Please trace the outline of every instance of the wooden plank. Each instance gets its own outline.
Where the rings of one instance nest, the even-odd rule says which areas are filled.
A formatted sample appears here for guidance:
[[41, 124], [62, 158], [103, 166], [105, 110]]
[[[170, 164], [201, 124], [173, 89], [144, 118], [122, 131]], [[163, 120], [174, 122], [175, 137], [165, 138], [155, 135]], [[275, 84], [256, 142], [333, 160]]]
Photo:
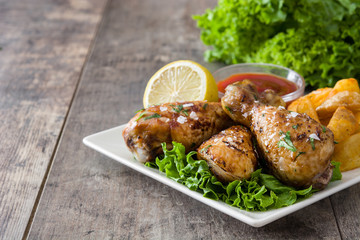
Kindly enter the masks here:
[[11, 0], [0, 0], [0, 45], [1, 49], [0, 54], [0, 155], [0, 239], [21, 239], [25, 232], [46, 174], [66, 116], [78, 82], [80, 74], [101, 16], [105, 0], [81, 1], [57, 1], [35, 0], [31, 1]]
[[154, 0], [140, 1], [113, 0], [108, 7], [94, 47], [94, 51], [87, 65], [69, 115], [68, 121], [29, 235], [29, 239], [196, 239], [283, 239], [287, 238], [316, 239], [323, 238], [336, 239], [340, 237], [329, 199], [324, 200], [262, 228], [253, 228], [243, 223], [202, 204], [168, 187], [130, 169], [89, 149], [82, 144], [82, 138], [90, 134], [127, 122], [137, 109], [142, 108], [142, 96], [147, 81], [158, 68], [171, 61], [181, 59], [191, 59], [201, 63], [213, 71], [218, 65], [203, 62], [202, 55], [205, 48], [199, 39], [199, 32], [190, 16], [201, 13], [206, 9], [215, 5], [216, 1], [202, 1], [180, 0], [158, 1]]
[[345, 239], [359, 239], [360, 237], [360, 183], [350, 188], [344, 190], [336, 194], [331, 197], [331, 201], [335, 214], [342, 238]]

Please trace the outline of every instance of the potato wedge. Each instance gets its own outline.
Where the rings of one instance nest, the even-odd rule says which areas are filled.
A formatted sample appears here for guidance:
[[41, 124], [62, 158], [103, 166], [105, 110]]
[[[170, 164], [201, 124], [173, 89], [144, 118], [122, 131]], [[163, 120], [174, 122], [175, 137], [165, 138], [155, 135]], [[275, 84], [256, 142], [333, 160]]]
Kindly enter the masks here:
[[296, 100], [291, 103], [290, 104], [287, 108], [290, 112], [291, 111], [297, 112], [297, 106], [301, 103], [301, 99], [304, 97], [302, 97]]
[[340, 168], [341, 171], [347, 171], [356, 168], [360, 167], [360, 149], [359, 145], [360, 141], [360, 133], [351, 136], [347, 139], [346, 140], [335, 145], [335, 150], [333, 155], [332, 158], [333, 161], [336, 161], [341, 163]]
[[338, 107], [343, 106], [353, 111], [360, 111], [360, 93], [356, 92], [344, 91], [338, 93], [331, 98], [329, 98], [322, 103], [321, 105], [316, 108], [316, 111], [320, 119], [324, 119], [330, 117], [335, 112]]
[[312, 92], [305, 96], [309, 98], [312, 103], [312, 104], [315, 109], [319, 106], [325, 101], [329, 94], [332, 90], [332, 88], [320, 88], [322, 89], [318, 89]]
[[354, 114], [357, 121], [359, 125], [358, 131], [356, 132], [360, 132], [360, 112], [355, 112]]
[[329, 123], [331, 119], [331, 116], [330, 118], [320, 119], [320, 123], [325, 126], [327, 126]]
[[335, 85], [331, 92], [329, 93], [328, 98], [330, 98], [336, 95], [337, 93], [345, 91], [355, 92], [360, 93], [359, 85], [357, 80], [353, 78], [348, 78], [350, 79], [343, 79], [338, 81]]
[[314, 108], [311, 101], [307, 97], [303, 97], [305, 98], [302, 98], [301, 103], [297, 106], [297, 110], [296, 112], [300, 113], [304, 113], [306, 114], [318, 122], [320, 122], [319, 118], [318, 117], [317, 113]]
[[354, 113], [355, 117], [360, 125], [360, 111]]
[[289, 105], [287, 109], [290, 111], [292, 111], [300, 113], [305, 113], [312, 118], [318, 122], [320, 122], [320, 121], [314, 107], [313, 107], [312, 103], [307, 96], [305, 96], [296, 100]]
[[340, 142], [344, 140], [352, 135], [358, 131], [359, 125], [352, 111], [349, 110], [345, 107], [341, 106], [336, 110], [329, 123], [327, 126], [333, 133], [334, 135], [334, 140]]

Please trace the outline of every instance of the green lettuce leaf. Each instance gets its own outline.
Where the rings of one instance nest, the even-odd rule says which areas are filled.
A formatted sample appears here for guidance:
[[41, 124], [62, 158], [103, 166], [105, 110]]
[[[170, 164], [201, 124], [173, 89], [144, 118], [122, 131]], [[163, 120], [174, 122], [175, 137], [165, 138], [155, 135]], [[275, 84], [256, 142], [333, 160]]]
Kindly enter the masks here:
[[236, 180], [227, 184], [220, 183], [210, 170], [205, 160], [196, 160], [194, 156], [196, 152], [185, 153], [185, 148], [181, 143], [173, 142], [173, 148], [168, 150], [165, 143], [162, 144], [164, 155], [156, 158], [155, 163], [146, 163], [146, 166], [159, 169], [159, 171], [164, 172], [166, 176], [194, 191], [202, 193], [204, 197], [216, 200], [220, 200], [232, 206], [249, 211], [261, 211], [288, 206], [312, 195], [315, 191], [310, 187], [306, 189], [298, 190], [292, 187], [287, 186], [282, 183], [272, 175], [262, 173], [260, 168], [252, 173], [250, 180]]
[[351, 77], [360, 78], [360, 21], [360, 1], [336, 0], [301, 0], [297, 1], [289, 0], [270, 0], [262, 1], [240, 0], [220, 0], [214, 9], [209, 9], [202, 15], [193, 16], [201, 30], [201, 41], [213, 48], [205, 52], [205, 61], [219, 61], [231, 64], [246, 62], [257, 62], [278, 64], [293, 69], [303, 75], [307, 84], [317, 87], [333, 86], [337, 80]]
[[342, 175], [340, 169], [340, 164], [341, 164], [340, 162], [332, 161], [331, 162], [331, 163], [334, 167], [332, 176], [331, 181], [335, 181], [340, 180], [342, 179]]

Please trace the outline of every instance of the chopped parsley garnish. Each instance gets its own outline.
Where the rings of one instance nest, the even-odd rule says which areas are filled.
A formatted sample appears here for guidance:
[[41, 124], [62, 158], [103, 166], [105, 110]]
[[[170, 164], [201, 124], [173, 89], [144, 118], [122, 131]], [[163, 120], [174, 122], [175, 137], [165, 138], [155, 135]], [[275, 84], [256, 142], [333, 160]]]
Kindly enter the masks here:
[[174, 108], [172, 108], [175, 112], [180, 113], [180, 109], [179, 111], [178, 109], [173, 107]]
[[136, 113], [146, 110], [144, 108], [136, 111], [134, 112]]
[[139, 116], [135, 121], [137, 121], [141, 119], [143, 117], [146, 112], [142, 112]]
[[297, 129], [298, 128], [298, 124], [292, 126], [293, 129]]
[[301, 154], [305, 154], [307, 152], [302, 152], [300, 151], [296, 156], [294, 160], [296, 160]]
[[204, 111], [207, 107], [209, 105], [207, 104], [209, 103], [205, 103], [203, 106]]
[[262, 116], [263, 117], [266, 115], [263, 113]]
[[224, 107], [232, 114], [233, 112], [231, 108], [227, 106]]
[[314, 138], [311, 138], [310, 136], [310, 143], [311, 145], [313, 150], [315, 150]]
[[285, 133], [281, 130], [280, 129], [279, 136], [280, 136], [284, 134]]
[[334, 144], [338, 144], [339, 142], [334, 140]]
[[205, 151], [205, 153], [208, 149], [209, 148], [213, 145], [209, 145], [199, 151], [201, 152], [201, 153]]
[[327, 132], [326, 131], [326, 127], [322, 125], [321, 125], [323, 133]]
[[170, 105], [174, 111], [178, 113], [182, 113], [186, 116], [188, 116], [188, 111], [189, 111], [188, 109], [184, 109], [183, 105], [177, 105], [179, 106], [171, 105]]
[[283, 147], [288, 149], [293, 152], [296, 152], [297, 150], [293, 144], [291, 140], [290, 133], [288, 130], [285, 135], [286, 135], [283, 139], [278, 142], [278, 147]]
[[146, 120], [154, 118], [159, 118], [162, 116], [157, 113], [154, 114], [146, 117], [143, 119]]

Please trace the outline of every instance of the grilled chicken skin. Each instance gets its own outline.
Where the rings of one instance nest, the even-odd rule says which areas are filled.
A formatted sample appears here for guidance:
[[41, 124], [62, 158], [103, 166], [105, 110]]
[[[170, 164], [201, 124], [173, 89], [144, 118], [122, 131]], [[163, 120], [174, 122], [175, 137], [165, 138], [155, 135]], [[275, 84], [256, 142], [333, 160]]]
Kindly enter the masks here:
[[255, 171], [257, 167], [257, 159], [253, 147], [252, 140], [252, 136], [249, 130], [243, 126], [237, 125], [239, 126], [233, 126], [215, 135], [201, 145], [198, 149], [198, 159], [202, 159], [206, 160], [212, 173], [222, 182], [229, 182], [240, 179], [250, 179], [251, 173]]
[[[265, 91], [260, 94], [260, 102], [264, 103], [264, 104], [273, 106], [277, 107], [281, 106], [285, 107], [286, 105], [286, 103], [284, 101], [281, 97], [282, 96], [277, 95], [274, 90], [270, 89], [266, 89]], [[250, 84], [244, 81], [249, 81], [244, 79], [243, 84]]]
[[222, 100], [222, 104], [224, 109], [233, 120], [241, 123], [248, 127], [255, 136], [258, 144], [258, 148], [272, 174], [285, 183], [297, 187], [307, 187], [311, 185], [315, 188], [320, 189], [324, 188], [330, 180], [332, 173], [332, 169], [330, 166], [330, 159], [334, 149], [334, 141], [332, 132], [305, 114], [300, 114], [288, 111], [282, 107], [267, 106], [257, 101], [258, 95], [256, 90], [253, 86], [245, 85], [240, 83], [236, 83], [226, 87], [226, 92]]
[[172, 148], [172, 140], [181, 143], [185, 146], [187, 152], [195, 149], [204, 141], [208, 139], [215, 134], [228, 127], [234, 123], [223, 110], [220, 103], [199, 101], [192, 102], [182, 102], [168, 103], [156, 106], [152, 106], [144, 110], [137, 113], [129, 122], [123, 132], [123, 137], [129, 149], [135, 156], [138, 161], [143, 162], [153, 161], [158, 155], [162, 153], [161, 143], [165, 142], [168, 148]]

